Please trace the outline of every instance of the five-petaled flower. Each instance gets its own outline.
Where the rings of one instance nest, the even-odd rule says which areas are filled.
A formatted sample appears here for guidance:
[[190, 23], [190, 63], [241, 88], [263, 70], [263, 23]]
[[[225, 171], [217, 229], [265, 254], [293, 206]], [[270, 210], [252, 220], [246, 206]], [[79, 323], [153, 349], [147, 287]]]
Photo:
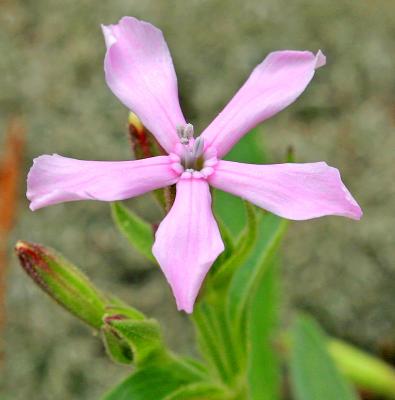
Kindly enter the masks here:
[[224, 109], [198, 137], [194, 138], [193, 126], [186, 122], [179, 105], [176, 76], [169, 51], [161, 31], [149, 23], [125, 16], [118, 24], [102, 27], [107, 48], [104, 65], [107, 84], [122, 103], [136, 114], [168, 154], [139, 160], [114, 162], [84, 161], [53, 155], [44, 155], [36, 158], [28, 176], [27, 196], [31, 202], [32, 210], [58, 203], [79, 200], [91, 200], [112, 201], [130, 198], [160, 188], [176, 184], [176, 197], [171, 209], [157, 229], [153, 252], [173, 291], [179, 309], [191, 313], [199, 290], [206, 274], [224, 247], [216, 221], [212, 213], [209, 185], [241, 197], [284, 218], [302, 220], [328, 215], [338, 215], [356, 219], [361, 217], [362, 211], [342, 182], [338, 170], [322, 162], [298, 164], [254, 165], [220, 160], [234, 144], [256, 125], [272, 116], [289, 105], [302, 93], [313, 77], [315, 70], [325, 64], [325, 57], [320, 51], [315, 55], [308, 51], [279, 51], [270, 53], [264, 61], [255, 68], [249, 78]]

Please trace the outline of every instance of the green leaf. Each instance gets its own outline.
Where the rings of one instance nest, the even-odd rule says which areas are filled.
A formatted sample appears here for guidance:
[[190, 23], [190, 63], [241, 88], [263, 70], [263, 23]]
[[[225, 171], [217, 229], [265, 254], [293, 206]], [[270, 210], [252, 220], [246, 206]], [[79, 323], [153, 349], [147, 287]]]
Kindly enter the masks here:
[[286, 229], [287, 221], [269, 213], [265, 213], [259, 222], [257, 244], [250, 256], [236, 271], [231, 282], [228, 293], [228, 315], [235, 329], [243, 330], [247, 306], [252, 293], [256, 290], [257, 285], [261, 282], [261, 279], [267, 267], [275, 255]]
[[157, 322], [153, 320], [137, 320], [125, 319], [118, 315], [111, 315], [104, 318], [105, 324], [115, 333], [125, 340], [131, 347], [136, 365], [138, 366], [154, 362], [166, 355], [166, 350], [163, 344], [159, 326]]
[[172, 354], [168, 354], [167, 356], [162, 358], [159, 363], [142, 366], [137, 368], [136, 372], [127, 378], [105, 396], [102, 400], [164, 400], [168, 395], [176, 393], [182, 388], [199, 383], [209, 383], [209, 377], [204, 367], [195, 360], [182, 358], [176, 356]]
[[151, 225], [135, 214], [131, 210], [127, 208], [120, 202], [111, 203], [112, 214], [114, 222], [122, 234], [128, 239], [132, 246], [148, 259], [153, 262], [156, 262], [152, 254], [152, 248], [154, 241], [154, 233]]
[[167, 368], [156, 366], [149, 366], [136, 372], [123, 381], [123, 382], [104, 396], [103, 400], [163, 400], [165, 397], [179, 388], [184, 384], [188, 382], [176, 373], [171, 368]]
[[204, 382], [199, 382], [183, 386], [165, 397], [165, 400], [203, 400], [201, 399], [210, 400], [224, 400], [227, 398], [225, 390], [221, 388], [216, 385]]
[[280, 398], [280, 368], [278, 358], [274, 348], [273, 341], [276, 335], [278, 319], [278, 266], [276, 260], [272, 260], [268, 265], [264, 266], [264, 273], [261, 280], [258, 284], [257, 290], [252, 294], [247, 319], [247, 372], [249, 396], [249, 400], [274, 400]]
[[316, 322], [309, 317], [299, 316], [297, 319], [292, 331], [292, 347], [290, 365], [292, 389], [297, 400], [357, 400], [357, 396], [352, 388], [338, 370], [328, 352], [327, 348], [328, 344], [325, 336]]
[[358, 387], [370, 392], [380, 395], [386, 398], [395, 400], [395, 368], [386, 362], [343, 341], [336, 339], [330, 339], [328, 344], [330, 353], [336, 364], [343, 374]]

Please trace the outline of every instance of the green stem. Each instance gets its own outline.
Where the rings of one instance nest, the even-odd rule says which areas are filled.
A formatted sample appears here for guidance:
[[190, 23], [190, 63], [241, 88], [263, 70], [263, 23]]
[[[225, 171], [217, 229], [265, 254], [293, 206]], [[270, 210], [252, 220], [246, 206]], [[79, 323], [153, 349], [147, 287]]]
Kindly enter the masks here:
[[222, 347], [222, 343], [218, 342], [216, 333], [213, 330], [213, 326], [207, 318], [207, 314], [200, 307], [193, 313], [193, 319], [196, 325], [198, 335], [198, 339], [202, 352], [206, 357], [206, 359], [219, 375], [219, 379], [223, 382], [226, 382], [228, 377], [226, 362], [223, 357], [224, 355], [224, 351]]

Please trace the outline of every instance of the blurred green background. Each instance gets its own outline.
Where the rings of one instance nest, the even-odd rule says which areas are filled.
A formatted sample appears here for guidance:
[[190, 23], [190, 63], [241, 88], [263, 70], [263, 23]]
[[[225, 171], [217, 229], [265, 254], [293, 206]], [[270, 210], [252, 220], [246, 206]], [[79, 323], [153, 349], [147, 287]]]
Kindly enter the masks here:
[[[287, 146], [292, 146], [298, 162], [326, 161], [341, 170], [343, 179], [365, 211], [361, 222], [333, 217], [291, 224], [283, 249], [283, 283], [284, 325], [291, 318], [293, 309], [300, 308], [311, 311], [330, 333], [346, 338], [378, 354], [394, 346], [395, 327], [394, 302], [395, 284], [394, 247], [395, 53], [395, 3], [391, 1], [216, 0], [160, 1], [115, 0], [109, 1], [77, 0], [1, 0], [0, 8], [0, 144], [3, 144], [7, 123], [12, 116], [22, 117], [27, 131], [23, 176], [27, 173], [33, 158], [44, 153], [56, 153], [80, 159], [115, 160], [129, 159], [131, 155], [126, 133], [127, 111], [106, 87], [102, 64], [105, 50], [99, 24], [115, 23], [122, 15], [131, 15], [152, 22], [163, 30], [173, 56], [179, 80], [180, 96], [185, 115], [198, 132], [216, 115], [266, 54], [277, 49], [323, 50], [327, 57], [327, 66], [319, 70], [311, 85], [296, 103], [264, 124], [250, 139], [266, 156], [268, 162], [283, 162]], [[54, 305], [23, 273], [12, 254], [13, 243], [18, 239], [34, 241], [56, 248], [82, 268], [99, 287], [116, 293], [125, 300], [163, 322], [169, 343], [181, 351], [192, 352], [192, 332], [185, 315], [176, 312], [169, 288], [158, 268], [145, 262], [119, 235], [112, 224], [108, 203], [78, 202], [55, 206], [32, 213], [24, 196], [25, 182], [22, 178], [16, 225], [9, 238], [10, 261], [7, 276], [7, 325], [1, 334], [7, 351], [0, 370], [0, 400], [95, 399], [128, 372], [127, 368], [114, 365], [106, 358], [101, 344], [86, 327]], [[129, 201], [136, 212], [156, 222], [162, 215], [153, 200], [147, 196]], [[248, 148], [241, 143], [239, 161], [249, 159]]]

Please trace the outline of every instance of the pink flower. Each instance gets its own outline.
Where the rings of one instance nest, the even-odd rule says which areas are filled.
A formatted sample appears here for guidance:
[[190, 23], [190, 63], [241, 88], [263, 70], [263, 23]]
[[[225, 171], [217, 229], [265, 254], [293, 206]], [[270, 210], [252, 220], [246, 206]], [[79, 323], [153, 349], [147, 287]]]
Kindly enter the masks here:
[[192, 125], [187, 123], [180, 108], [176, 76], [169, 51], [161, 31], [149, 23], [125, 16], [117, 25], [102, 26], [107, 48], [104, 65], [107, 84], [124, 105], [138, 115], [142, 122], [154, 135], [168, 155], [137, 160], [116, 162], [82, 161], [55, 155], [44, 155], [36, 158], [29, 174], [27, 195], [32, 210], [59, 203], [78, 200], [92, 200], [111, 201], [126, 199], [160, 188], [175, 184], [177, 192], [175, 202], [157, 230], [153, 252], [173, 291], [179, 309], [191, 313], [196, 297], [207, 272], [224, 247], [216, 221], [212, 213], [209, 185], [241, 197], [284, 218], [302, 220], [329, 215], [338, 215], [360, 220], [362, 211], [342, 182], [338, 170], [322, 162], [299, 164], [255, 165], [220, 160], [248, 131], [292, 103], [305, 89], [313, 77], [316, 69], [325, 64], [325, 57], [320, 51], [315, 55], [308, 51], [280, 51], [271, 53], [253, 71], [249, 78], [224, 109], [204, 131], [195, 139]]

